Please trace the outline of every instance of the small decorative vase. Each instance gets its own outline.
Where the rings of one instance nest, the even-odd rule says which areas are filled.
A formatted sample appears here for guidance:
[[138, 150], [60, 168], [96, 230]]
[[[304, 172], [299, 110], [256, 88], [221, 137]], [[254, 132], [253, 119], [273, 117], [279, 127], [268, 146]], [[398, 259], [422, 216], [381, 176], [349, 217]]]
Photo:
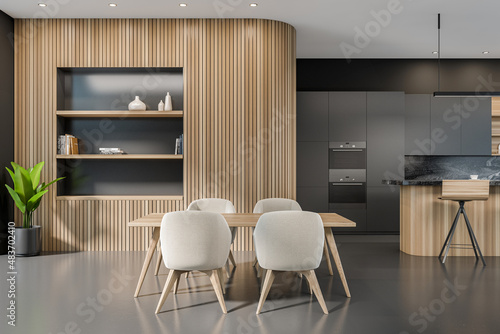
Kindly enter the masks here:
[[129, 110], [134, 111], [144, 111], [146, 110], [146, 106], [139, 98], [139, 96], [135, 96], [135, 100], [129, 103], [128, 108]]
[[159, 104], [158, 105], [158, 111], [164, 111], [164, 106], [165, 106], [162, 100], [161, 100]]
[[167, 111], [172, 111], [172, 100], [170, 95], [168, 91], [165, 99], [165, 103], [164, 110]]

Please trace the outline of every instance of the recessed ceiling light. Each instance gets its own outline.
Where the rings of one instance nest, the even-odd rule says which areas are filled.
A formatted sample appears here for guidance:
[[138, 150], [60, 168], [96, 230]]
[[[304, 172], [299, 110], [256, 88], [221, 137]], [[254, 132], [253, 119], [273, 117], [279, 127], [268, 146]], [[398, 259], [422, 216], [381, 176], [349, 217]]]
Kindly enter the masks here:
[[482, 54], [489, 54], [489, 51], [483, 51]]
[[438, 51], [433, 51], [432, 54], [438, 54]]
[[187, 4], [185, 3], [180, 3], [179, 6], [182, 7], [187, 7]]
[[38, 6], [42, 7], [46, 7], [47, 5], [44, 3], [38, 3]]
[[111, 7], [117, 7], [117, 4], [115, 3], [109, 3], [108, 6]]
[[251, 3], [250, 6], [252, 7], [256, 7], [259, 5], [256, 3]]

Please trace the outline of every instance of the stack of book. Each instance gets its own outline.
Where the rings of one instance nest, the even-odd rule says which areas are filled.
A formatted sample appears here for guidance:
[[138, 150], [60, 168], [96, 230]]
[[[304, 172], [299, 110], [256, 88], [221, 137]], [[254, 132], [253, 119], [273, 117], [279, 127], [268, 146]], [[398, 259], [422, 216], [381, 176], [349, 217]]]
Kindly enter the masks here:
[[99, 148], [100, 154], [124, 154], [124, 153], [123, 149], [119, 148]]
[[58, 154], [65, 155], [75, 154], [79, 154], [79, 149], [78, 140], [79, 139], [74, 136], [69, 134], [64, 134], [66, 135], [60, 135], [58, 138]]
[[183, 154], [183, 135], [180, 135], [179, 138], [176, 138], [175, 151], [175, 155], [179, 154]]

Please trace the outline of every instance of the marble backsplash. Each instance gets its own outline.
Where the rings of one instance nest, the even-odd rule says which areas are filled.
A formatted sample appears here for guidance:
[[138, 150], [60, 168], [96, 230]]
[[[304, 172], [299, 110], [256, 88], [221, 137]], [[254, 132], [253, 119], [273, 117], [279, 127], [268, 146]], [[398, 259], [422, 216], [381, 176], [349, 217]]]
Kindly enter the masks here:
[[491, 180], [500, 180], [500, 157], [490, 156], [405, 156], [405, 180], [411, 180], [434, 181], [446, 179], [470, 179], [470, 175], [479, 175], [478, 179]]

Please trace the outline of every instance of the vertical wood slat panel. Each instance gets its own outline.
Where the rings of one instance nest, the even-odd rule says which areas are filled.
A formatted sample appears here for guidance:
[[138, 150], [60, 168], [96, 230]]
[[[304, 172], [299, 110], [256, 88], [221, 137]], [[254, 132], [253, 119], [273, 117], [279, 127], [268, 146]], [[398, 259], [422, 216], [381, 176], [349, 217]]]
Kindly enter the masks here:
[[[183, 201], [115, 200], [57, 200], [53, 189], [44, 199], [34, 218], [44, 227], [44, 250], [144, 250], [152, 230], [128, 229], [125, 223], [155, 210], [166, 211], [184, 209], [190, 201], [205, 197], [222, 197], [233, 201], [238, 212], [251, 212], [255, 203], [261, 198], [274, 197], [295, 198], [295, 29], [286, 23], [256, 19], [62, 19], [53, 20], [21, 19], [15, 21], [16, 36], [15, 89], [15, 160], [22, 165], [30, 166], [39, 161], [46, 161], [43, 177], [45, 181], [57, 176], [56, 153], [56, 67], [148, 67], [184, 67], [184, 128], [185, 142], [184, 177], [184, 197]], [[234, 248], [238, 250], [252, 250], [253, 246], [250, 229], [240, 229]]]
[[[458, 204], [453, 201], [445, 201], [437, 199], [441, 196], [441, 186], [401, 186], [401, 230], [400, 239], [402, 251], [409, 254], [421, 256], [438, 256], [458, 209]], [[479, 245], [484, 256], [498, 256], [500, 252], [500, 245], [498, 241], [500, 237], [500, 215], [498, 215], [498, 208], [500, 204], [500, 188], [493, 185], [490, 189], [490, 196], [488, 201], [473, 201], [466, 203], [466, 211]], [[453, 243], [470, 245], [470, 241], [463, 216], [461, 216], [454, 235]], [[451, 248], [449, 255], [454, 256], [474, 256], [472, 249]]]

